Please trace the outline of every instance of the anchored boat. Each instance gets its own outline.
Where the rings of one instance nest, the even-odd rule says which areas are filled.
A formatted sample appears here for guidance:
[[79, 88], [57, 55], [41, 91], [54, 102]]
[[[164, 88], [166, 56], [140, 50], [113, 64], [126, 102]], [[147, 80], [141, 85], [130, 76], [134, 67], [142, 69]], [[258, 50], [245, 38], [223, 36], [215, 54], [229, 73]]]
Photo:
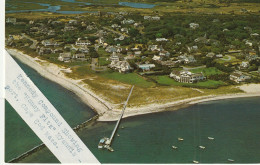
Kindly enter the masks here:
[[198, 164], [199, 162], [195, 160], [193, 160], [193, 163]]
[[205, 146], [199, 146], [200, 149], [205, 149]]
[[214, 138], [212, 137], [208, 137], [209, 140], [214, 140]]
[[183, 141], [185, 139], [181, 138], [178, 138], [178, 141]]
[[171, 147], [174, 149], [178, 149], [178, 147], [174, 146]]

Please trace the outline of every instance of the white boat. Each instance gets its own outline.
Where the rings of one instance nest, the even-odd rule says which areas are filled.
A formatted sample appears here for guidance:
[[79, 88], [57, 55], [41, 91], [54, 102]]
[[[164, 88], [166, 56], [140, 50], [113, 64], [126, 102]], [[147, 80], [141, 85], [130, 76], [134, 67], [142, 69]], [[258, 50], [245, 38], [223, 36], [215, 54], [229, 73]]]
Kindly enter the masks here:
[[117, 134], [118, 137], [121, 135]]
[[178, 147], [174, 146], [171, 147], [174, 149], [178, 149]]
[[205, 146], [199, 146], [200, 149], [205, 149]]
[[212, 137], [208, 137], [209, 140], [214, 140], [214, 138]]
[[178, 138], [178, 141], [183, 141], [185, 139], [181, 138]]
[[228, 159], [229, 162], [234, 162], [234, 160], [232, 159]]
[[195, 160], [193, 160], [193, 163], [198, 164], [199, 162]]

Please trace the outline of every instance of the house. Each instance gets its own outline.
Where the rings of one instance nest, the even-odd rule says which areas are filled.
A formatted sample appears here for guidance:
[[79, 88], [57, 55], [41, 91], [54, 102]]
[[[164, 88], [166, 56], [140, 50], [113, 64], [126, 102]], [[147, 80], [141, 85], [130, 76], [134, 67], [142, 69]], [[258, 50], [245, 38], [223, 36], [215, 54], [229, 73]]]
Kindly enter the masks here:
[[37, 49], [39, 55], [50, 54], [52, 53], [52, 49], [51, 48], [39, 47], [41, 48]]
[[217, 54], [216, 57], [219, 58], [223, 58], [223, 54]]
[[160, 17], [158, 16], [144, 16], [144, 20], [148, 20], [153, 21], [151, 20], [156, 21], [160, 20]]
[[209, 52], [206, 56], [206, 57], [213, 58], [215, 57], [215, 53], [213, 52]]
[[179, 57], [178, 55], [178, 60], [179, 62], [183, 62], [187, 64], [190, 63], [195, 63], [196, 62], [196, 58], [195, 60], [194, 56], [190, 55], [189, 56], [185, 55], [180, 55]]
[[64, 31], [72, 31], [77, 29], [77, 28], [73, 26], [68, 26], [67, 24], [64, 28]]
[[59, 43], [55, 41], [52, 39], [50, 40], [44, 40], [41, 42], [45, 47], [48, 46], [59, 46]]
[[59, 61], [68, 62], [70, 61], [72, 56], [70, 52], [65, 52], [67, 53], [60, 53], [58, 59]]
[[187, 48], [190, 53], [191, 52], [196, 52], [198, 50], [198, 46], [196, 45], [189, 47], [188, 45]]
[[194, 42], [199, 43], [203, 43], [203, 44], [207, 43], [207, 38], [205, 37], [199, 37], [195, 39]]
[[160, 17], [156, 16], [152, 17], [151, 16], [151, 20], [155, 21], [159, 21], [160, 19]]
[[123, 24], [134, 24], [136, 22], [134, 20], [130, 19], [124, 19], [124, 20], [120, 22]]
[[199, 28], [199, 24], [195, 23], [190, 23], [189, 25], [191, 29], [195, 29]]
[[125, 32], [128, 33], [128, 28], [121, 28], [121, 32]]
[[69, 24], [77, 25], [76, 24], [78, 23], [77, 20], [69, 20]]
[[122, 58], [123, 59], [121, 54], [119, 54], [115, 52], [114, 51], [110, 57], [110, 60], [112, 65], [116, 64], [119, 60], [120, 62]]
[[80, 46], [91, 45], [91, 42], [88, 40], [83, 40], [80, 38], [79, 37], [75, 43], [76, 46]]
[[159, 62], [162, 66], [166, 66], [172, 68], [170, 67], [175, 67], [175, 66], [177, 62], [178, 61], [174, 61], [169, 60], [165, 61], [159, 61]]
[[16, 18], [12, 18], [8, 17], [6, 20], [6, 23], [14, 23], [12, 24], [16, 23]]
[[150, 20], [151, 18], [151, 16], [144, 16], [144, 20]]
[[35, 33], [39, 31], [40, 30], [39, 27], [31, 27], [30, 30], [30, 32], [35, 32]]
[[162, 56], [160, 56], [154, 55], [152, 59], [152, 60], [157, 61], [161, 61], [163, 59]]
[[251, 77], [246, 75], [243, 73], [239, 71], [235, 71], [231, 74], [230, 75], [230, 80], [235, 81], [237, 83], [243, 82], [251, 78]]
[[130, 71], [132, 69], [130, 65], [127, 61], [119, 61], [114, 63], [110, 62], [112, 63], [108, 66], [111, 68], [117, 70], [121, 73], [125, 73]]
[[116, 24], [112, 24], [111, 27], [113, 28], [117, 28], [122, 27], [120, 25]]
[[98, 42], [98, 44], [104, 45], [103, 44], [105, 41], [103, 37], [99, 37]]
[[89, 25], [85, 28], [90, 31], [93, 30], [97, 28], [95, 25]]
[[119, 40], [121, 41], [125, 39], [125, 37], [126, 36], [122, 35], [118, 38], [113, 39], [116, 41]]
[[251, 33], [250, 36], [253, 37], [258, 37], [260, 35], [257, 33]]
[[47, 34], [47, 35], [51, 36], [49, 35], [55, 35], [55, 33], [56, 35], [55, 30], [49, 30]]
[[31, 20], [29, 22], [30, 25], [34, 24], [34, 22], [35, 21]]
[[185, 71], [183, 70], [181, 71], [175, 70], [171, 72], [170, 77], [174, 79], [175, 81], [185, 83], [195, 83], [199, 81], [202, 81], [206, 79], [202, 73], [193, 73], [189, 71]]
[[160, 51], [159, 54], [159, 56], [164, 56], [169, 57], [170, 56], [170, 52], [166, 51]]
[[134, 23], [134, 27], [137, 28], [142, 26], [142, 24], [140, 23]]
[[136, 66], [144, 71], [149, 71], [156, 66], [154, 65], [156, 64], [139, 64]]
[[157, 45], [149, 45], [148, 48], [148, 50], [153, 51], [163, 51], [164, 50], [161, 45], [160, 47]]
[[244, 39], [246, 40], [243, 40], [245, 43], [247, 45], [251, 47], [252, 47], [253, 43], [254, 42]]
[[134, 51], [134, 55], [136, 56], [140, 56], [142, 52], [140, 51]]
[[212, 23], [213, 21], [213, 23], [220, 22], [220, 20], [218, 19], [213, 19]]
[[86, 57], [84, 53], [78, 53], [80, 54], [75, 54], [74, 53], [73, 58], [81, 60], [85, 60]]
[[156, 41], [159, 42], [166, 41], [167, 43], [168, 39], [164, 38], [156, 38]]
[[51, 24], [53, 25], [60, 24], [62, 22], [60, 21], [52, 21]]
[[86, 46], [80, 46], [78, 49], [79, 52], [88, 54], [89, 52], [89, 48]]
[[239, 67], [241, 69], [246, 69], [250, 66], [249, 62], [245, 61], [242, 61], [242, 62]]

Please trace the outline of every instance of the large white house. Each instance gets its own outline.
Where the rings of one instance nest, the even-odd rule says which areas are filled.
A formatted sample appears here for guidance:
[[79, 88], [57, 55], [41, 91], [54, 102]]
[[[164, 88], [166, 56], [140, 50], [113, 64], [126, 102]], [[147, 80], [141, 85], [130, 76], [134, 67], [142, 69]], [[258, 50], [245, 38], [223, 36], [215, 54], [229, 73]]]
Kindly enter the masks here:
[[246, 80], [252, 78], [250, 76], [246, 75], [239, 71], [235, 71], [231, 74], [230, 75], [230, 80], [235, 81], [237, 83], [243, 82], [246, 81]]
[[201, 73], [193, 73], [189, 71], [179, 71], [175, 70], [171, 72], [170, 77], [177, 81], [177, 82], [188, 83], [195, 83], [199, 81], [205, 80], [207, 78]]
[[111, 62], [112, 63], [108, 66], [111, 67], [113, 69], [117, 70], [121, 73], [125, 73], [130, 71], [132, 68], [131, 68], [129, 63], [126, 61], [118, 61], [113, 63]]

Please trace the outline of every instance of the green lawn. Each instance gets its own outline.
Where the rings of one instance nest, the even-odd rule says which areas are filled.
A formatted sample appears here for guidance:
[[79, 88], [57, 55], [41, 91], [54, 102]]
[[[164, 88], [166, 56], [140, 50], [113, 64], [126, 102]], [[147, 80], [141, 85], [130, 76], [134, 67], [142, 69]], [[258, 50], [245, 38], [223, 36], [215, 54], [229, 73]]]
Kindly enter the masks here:
[[106, 52], [104, 48], [101, 47], [98, 49], [98, 53], [100, 57], [108, 57], [112, 54], [107, 52]]
[[106, 58], [104, 57], [99, 57], [99, 65], [104, 66], [105, 66], [111, 63], [110, 61], [106, 60]]
[[195, 69], [191, 70], [191, 72], [196, 73], [201, 73], [201, 71], [204, 75], [205, 76], [213, 75], [218, 74], [222, 74], [223, 72], [214, 67], [209, 67], [211, 68], [203, 68]]
[[147, 88], [150, 87], [154, 86], [155, 84], [152, 82], [147, 81], [146, 79], [135, 73], [129, 73], [125, 74], [117, 72], [113, 72], [107, 71], [109, 72], [105, 72], [98, 74], [102, 77], [109, 79], [115, 80], [120, 82], [129, 84], [134, 85], [141, 87]]
[[235, 63], [240, 62], [242, 61], [233, 56], [229, 55], [227, 56], [222, 57], [224, 58], [216, 59], [216, 62], [223, 64], [224, 62], [224, 64], [231, 63]]
[[156, 80], [159, 83], [157, 84], [172, 86], [181, 86], [190, 87], [207, 88], [217, 88], [217, 87], [225, 85], [225, 83], [221, 81], [208, 80], [192, 84], [188, 83], [182, 83], [178, 82], [171, 78], [167, 76], [153, 76], [152, 78]]

